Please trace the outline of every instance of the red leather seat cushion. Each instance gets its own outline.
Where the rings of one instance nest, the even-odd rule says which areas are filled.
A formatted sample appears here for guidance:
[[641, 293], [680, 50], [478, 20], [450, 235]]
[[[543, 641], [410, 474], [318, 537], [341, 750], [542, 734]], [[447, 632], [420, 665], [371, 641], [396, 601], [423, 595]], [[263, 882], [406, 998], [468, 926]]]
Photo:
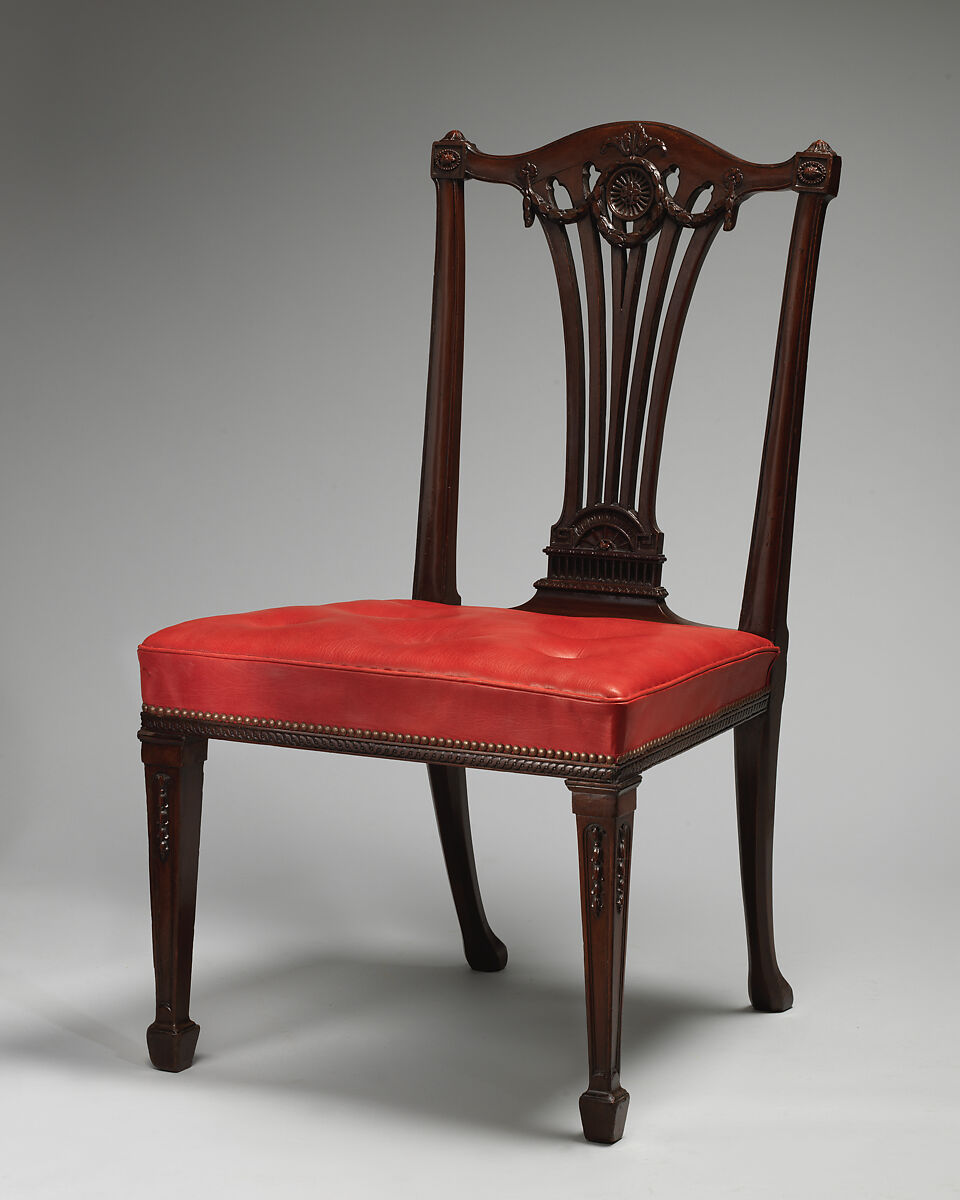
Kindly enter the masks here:
[[309, 607], [292, 607], [192, 620], [148, 636], [139, 649], [144, 704], [212, 716], [255, 719], [257, 723], [290, 722], [585, 753], [619, 757], [764, 689], [778, 649], [765, 639], [736, 630], [615, 618], [570, 617], [482, 607], [459, 607], [412, 600], [368, 600]]

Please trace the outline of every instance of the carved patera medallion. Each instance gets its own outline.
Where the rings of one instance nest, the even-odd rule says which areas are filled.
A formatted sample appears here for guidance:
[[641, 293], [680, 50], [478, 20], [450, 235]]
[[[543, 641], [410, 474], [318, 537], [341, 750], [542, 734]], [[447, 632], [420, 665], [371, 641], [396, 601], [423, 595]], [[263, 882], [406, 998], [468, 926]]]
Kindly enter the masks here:
[[156, 842], [158, 855], [161, 861], [165, 861], [169, 855], [171, 842], [170, 815], [170, 787], [172, 780], [170, 776], [164, 773], [157, 773], [154, 777], [154, 784], [157, 796], [157, 807]]
[[831, 180], [834, 174], [835, 154], [829, 144], [822, 140], [815, 140], [805, 151], [795, 155], [795, 174], [794, 187], [798, 190], [822, 191], [831, 188]]
[[798, 182], [808, 187], [815, 187], [824, 183], [828, 174], [827, 166], [821, 159], [804, 159], [799, 162], [797, 172]]
[[462, 160], [462, 156], [459, 151], [449, 147], [438, 147], [434, 156], [434, 165], [436, 169], [445, 172], [452, 172], [459, 166]]
[[463, 179], [465, 175], [466, 158], [465, 151], [471, 147], [459, 130], [451, 130], [444, 138], [433, 144], [431, 159], [431, 174], [434, 179]]
[[595, 916], [599, 916], [603, 910], [604, 896], [603, 898], [604, 879], [603, 846], [604, 832], [601, 826], [595, 823], [587, 826], [584, 835], [585, 839], [588, 901], [591, 913]]
[[651, 179], [645, 172], [634, 166], [627, 166], [619, 169], [609, 179], [606, 186], [606, 198], [608, 207], [613, 214], [624, 220], [633, 221], [638, 219], [646, 213], [654, 199], [654, 189]]

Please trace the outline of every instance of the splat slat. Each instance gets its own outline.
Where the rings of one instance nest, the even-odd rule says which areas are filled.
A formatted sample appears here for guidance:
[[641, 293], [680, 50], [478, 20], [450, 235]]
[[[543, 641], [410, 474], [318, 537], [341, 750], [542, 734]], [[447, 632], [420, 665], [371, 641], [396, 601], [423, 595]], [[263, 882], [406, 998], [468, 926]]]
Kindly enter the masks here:
[[[611, 268], [611, 307], [615, 322], [617, 313], [623, 306], [626, 273], [628, 258], [628, 252], [624, 247], [610, 246]], [[625, 229], [625, 222], [615, 217], [613, 223], [617, 229]]]
[[590, 351], [589, 360], [588, 451], [586, 505], [600, 503], [602, 491], [604, 447], [606, 429], [607, 385], [605, 286], [599, 234], [591, 217], [587, 214], [577, 222], [583, 265]]
[[541, 217], [540, 221], [550, 250], [558, 285], [565, 352], [567, 427], [566, 432], [566, 462], [564, 504], [561, 520], [569, 520], [582, 506], [584, 467], [585, 387], [585, 355], [582, 313], [576, 267], [566, 227]]
[[628, 251], [620, 247], [611, 247], [612, 317], [611, 388], [604, 495], [605, 502], [616, 502], [621, 468], [622, 446], [630, 362], [646, 247], [644, 243]]
[[667, 223], [660, 232], [648, 283], [638, 337], [627, 412], [621, 480], [620, 504], [631, 509], [635, 505], [639, 468], [640, 440], [656, 341], [667, 285], [682, 230], [678, 225]]
[[656, 529], [655, 502], [667, 406], [675, 369], [678, 348], [693, 291], [707, 252], [721, 225], [718, 218], [695, 230], [682, 258], [663, 325], [658, 349], [643, 447], [643, 464], [637, 510], [641, 521], [647, 529]]
[[451, 604], [460, 604], [456, 581], [456, 557], [464, 329], [465, 264], [464, 185], [460, 180], [437, 180], [437, 218], [434, 287], [420, 501], [421, 518], [418, 527], [413, 596], [418, 599]]

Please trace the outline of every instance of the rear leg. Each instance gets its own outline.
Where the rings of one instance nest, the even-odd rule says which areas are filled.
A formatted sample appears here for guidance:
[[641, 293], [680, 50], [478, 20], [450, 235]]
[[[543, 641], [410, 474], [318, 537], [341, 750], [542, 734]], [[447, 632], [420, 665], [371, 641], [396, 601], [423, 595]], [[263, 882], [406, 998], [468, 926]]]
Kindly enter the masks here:
[[479, 889], [470, 826], [464, 768], [430, 764], [428, 771], [439, 833], [450, 885], [462, 934], [466, 960], [473, 970], [491, 972], [502, 970], [507, 963], [507, 949], [491, 930], [485, 915]]
[[751, 1004], [760, 1011], [781, 1012], [793, 1006], [793, 991], [778, 967], [774, 937], [772, 881], [773, 831], [780, 720], [783, 695], [783, 671], [782, 667], [774, 684], [767, 712], [735, 728], [735, 763], [741, 873], [748, 948], [748, 987]]

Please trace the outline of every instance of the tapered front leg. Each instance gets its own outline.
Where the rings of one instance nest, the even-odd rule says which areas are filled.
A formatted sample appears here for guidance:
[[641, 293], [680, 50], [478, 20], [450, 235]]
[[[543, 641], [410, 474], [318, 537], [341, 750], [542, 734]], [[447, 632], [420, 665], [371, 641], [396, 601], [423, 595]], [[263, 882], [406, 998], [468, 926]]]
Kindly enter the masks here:
[[772, 874], [774, 813], [780, 719], [783, 694], [784, 669], [781, 665], [775, 679], [767, 712], [734, 729], [737, 804], [742, 885], [748, 948], [748, 988], [751, 1005], [760, 1011], [779, 1012], [789, 1009], [793, 1003], [793, 991], [778, 967], [774, 938]]
[[150, 884], [156, 992], [156, 1018], [146, 1032], [151, 1063], [160, 1070], [175, 1072], [188, 1068], [192, 1062], [200, 1028], [189, 1015], [199, 848], [203, 765], [207, 750], [207, 740], [142, 730], [139, 734], [146, 777]]
[[465, 956], [470, 967], [476, 971], [491, 972], [502, 970], [507, 963], [507, 949], [491, 929], [486, 919], [479, 888], [470, 826], [466, 787], [466, 773], [463, 768], [431, 764], [428, 769], [438, 828], [449, 881], [462, 934]]
[[589, 1067], [589, 1086], [579, 1099], [584, 1137], [592, 1142], [613, 1143], [622, 1138], [630, 1094], [620, 1085], [621, 1021], [633, 824], [636, 805], [636, 787], [625, 790], [567, 781], [573, 795], [573, 810], [577, 818], [584, 951]]

